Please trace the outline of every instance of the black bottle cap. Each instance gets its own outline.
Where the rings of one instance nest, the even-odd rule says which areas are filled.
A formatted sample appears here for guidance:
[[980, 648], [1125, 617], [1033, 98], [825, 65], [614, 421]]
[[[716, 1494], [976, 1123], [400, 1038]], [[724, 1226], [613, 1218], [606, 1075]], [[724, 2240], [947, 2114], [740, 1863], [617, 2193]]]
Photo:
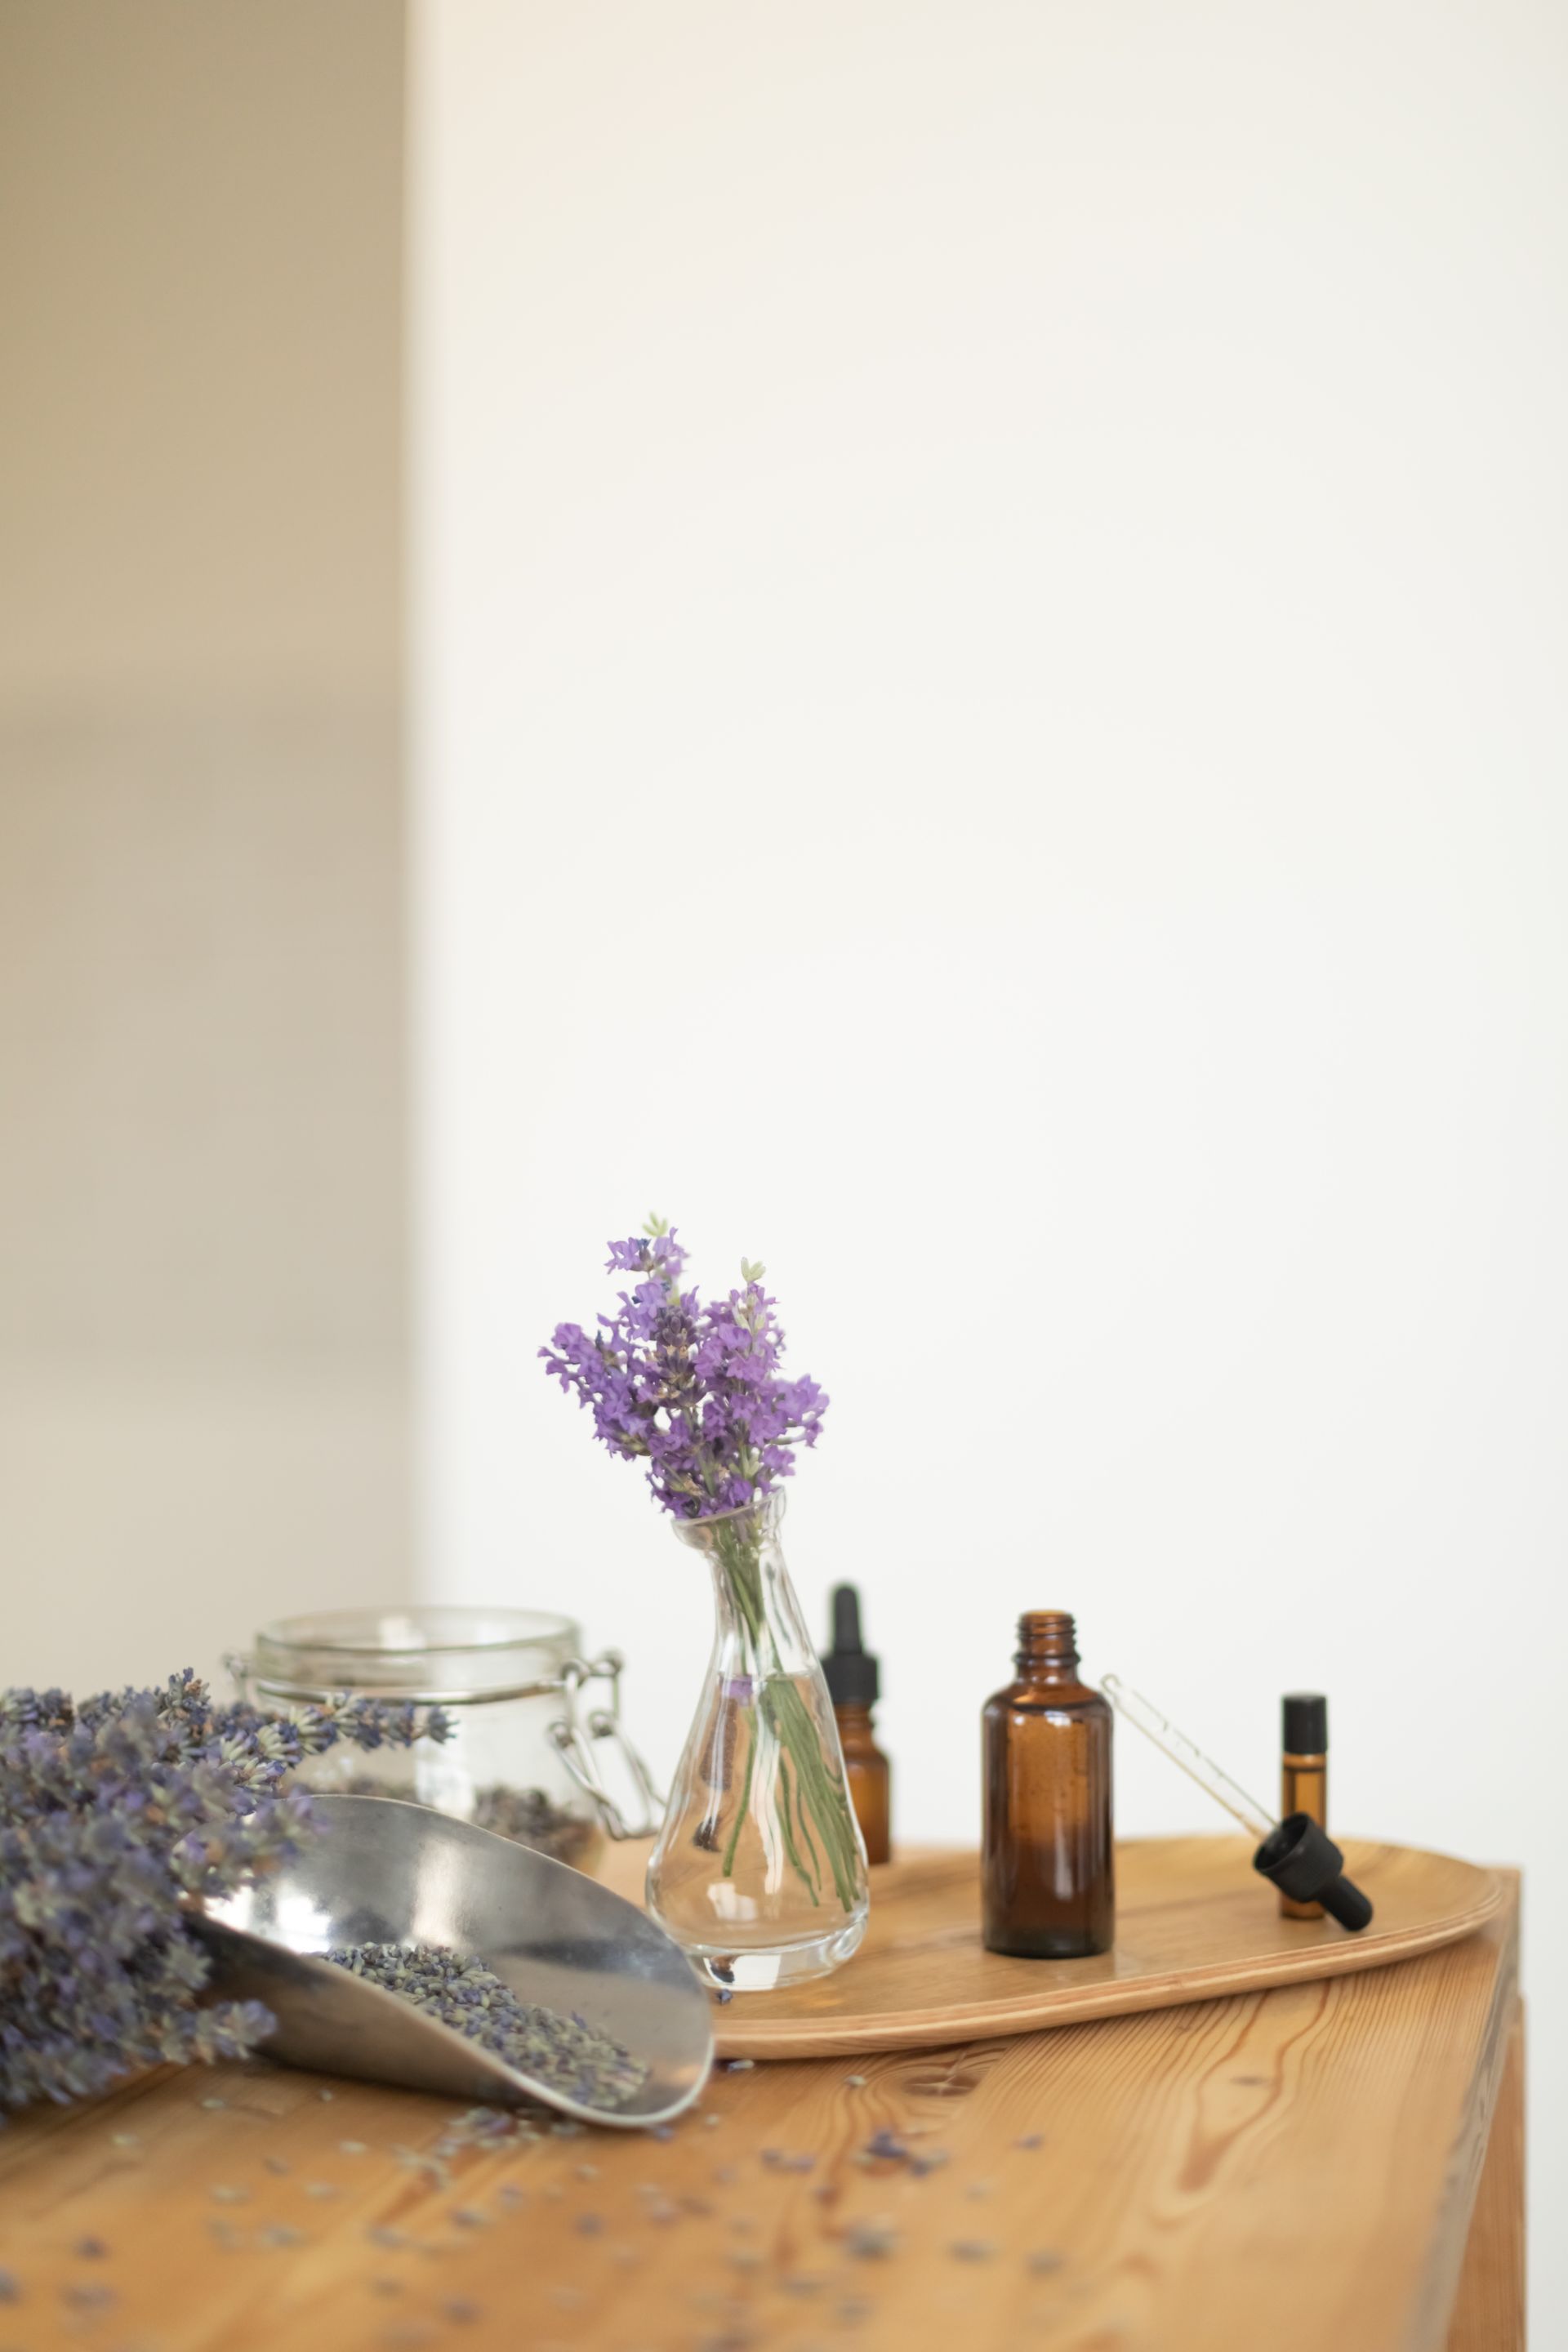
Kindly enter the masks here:
[[1308, 1756], [1325, 1754], [1328, 1747], [1327, 1700], [1323, 1695], [1312, 1693], [1289, 1693], [1283, 1699], [1283, 1749], [1287, 1754]]
[[830, 1699], [834, 1705], [873, 1705], [880, 1693], [878, 1659], [864, 1650], [861, 1634], [858, 1595], [855, 1586], [841, 1583], [833, 1591], [833, 1647], [821, 1660]]
[[1255, 1853], [1253, 1866], [1295, 1902], [1316, 1902], [1351, 1933], [1363, 1929], [1373, 1918], [1373, 1906], [1364, 1894], [1343, 1875], [1343, 1855], [1320, 1825], [1304, 1812], [1297, 1812], [1279, 1823]]

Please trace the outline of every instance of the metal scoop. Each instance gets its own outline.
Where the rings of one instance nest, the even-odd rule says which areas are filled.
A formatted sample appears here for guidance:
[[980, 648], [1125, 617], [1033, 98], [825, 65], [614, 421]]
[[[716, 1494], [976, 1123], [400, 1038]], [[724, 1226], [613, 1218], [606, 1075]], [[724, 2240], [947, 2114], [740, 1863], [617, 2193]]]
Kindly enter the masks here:
[[[261, 2000], [278, 2021], [263, 2050], [286, 2063], [494, 2105], [539, 2100], [566, 2115], [602, 2125], [641, 2127], [675, 2116], [698, 2098], [713, 2060], [710, 2000], [683, 1953], [664, 1930], [634, 1906], [579, 1872], [500, 1835], [404, 1801], [367, 1796], [318, 1796], [312, 1808], [328, 1832], [294, 1860], [239, 1892], [209, 1904], [189, 1923], [211, 1954], [213, 1989], [224, 1999]], [[602, 2106], [584, 2104], [526, 2074], [402, 1998], [318, 1956], [332, 1946], [362, 1944], [443, 1945], [483, 1961], [519, 1998], [572, 2016], [619, 2041], [649, 2072], [630, 2098]]]

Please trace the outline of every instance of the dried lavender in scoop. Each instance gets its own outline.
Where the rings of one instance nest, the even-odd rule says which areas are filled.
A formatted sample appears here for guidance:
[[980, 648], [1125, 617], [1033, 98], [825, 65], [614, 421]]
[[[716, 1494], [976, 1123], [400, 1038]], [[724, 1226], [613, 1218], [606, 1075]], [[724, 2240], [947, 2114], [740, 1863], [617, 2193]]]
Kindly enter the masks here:
[[365, 1944], [331, 1948], [322, 1958], [405, 1999], [546, 2086], [587, 2106], [612, 2108], [623, 2105], [646, 2081], [649, 2069], [617, 2041], [574, 2018], [522, 2000], [480, 1960], [437, 1945]]

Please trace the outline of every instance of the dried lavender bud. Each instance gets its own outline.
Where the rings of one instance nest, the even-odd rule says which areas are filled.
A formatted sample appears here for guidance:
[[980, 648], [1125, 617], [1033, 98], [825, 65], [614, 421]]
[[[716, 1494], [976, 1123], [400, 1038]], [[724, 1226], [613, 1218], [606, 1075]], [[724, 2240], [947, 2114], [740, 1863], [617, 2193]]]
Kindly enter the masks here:
[[1031, 2253], [1028, 2259], [1028, 2267], [1031, 2273], [1037, 2275], [1048, 2275], [1059, 2270], [1062, 2266], [1064, 2258], [1058, 2253], [1050, 2249], [1040, 2249]]
[[110, 2306], [117, 2299], [115, 2290], [109, 2285], [93, 2282], [73, 2282], [61, 2288], [62, 2300], [76, 2309], [102, 2309]]
[[[581, 2020], [522, 2000], [480, 1960], [436, 1945], [370, 1944], [330, 1948], [324, 1958], [404, 1998], [549, 2088], [590, 2107], [611, 2108], [624, 2105], [647, 2079], [648, 2068], [616, 2040], [589, 2027]], [[562, 2137], [581, 2133], [580, 2124], [552, 2126]]]
[[1044, 2143], [1044, 2135], [1037, 2132], [1021, 2137], [1015, 2144], [1019, 2149], [1031, 2150], [1039, 2148]]
[[93, 2260], [105, 2258], [110, 2251], [104, 2242], [97, 2237], [86, 2236], [76, 2242], [73, 2251], [78, 2258]]
[[0, 2304], [13, 2304], [22, 2300], [22, 2290], [14, 2274], [7, 2270], [0, 2269]]
[[155, 1690], [107, 1692], [78, 1703], [60, 1692], [0, 1692], [0, 1949], [5, 1970], [6, 2033], [0, 2046], [0, 2108], [95, 2095], [119, 2078], [160, 2063], [243, 2057], [273, 2026], [258, 2003], [198, 2004], [209, 1962], [185, 1922], [190, 1901], [235, 1890], [320, 1832], [306, 1796], [279, 1787], [300, 1759], [343, 1739], [364, 1747], [449, 1734], [447, 1719], [357, 1699], [291, 1718], [271, 1717], [247, 1704], [216, 1706], [203, 1683], [187, 1671]]
[[[563, 1808], [540, 1789], [517, 1790], [498, 1782], [475, 1790], [471, 1808], [457, 1816], [573, 1866], [582, 1866], [595, 1845], [600, 1833], [593, 1821]], [[301, 1784], [335, 1794], [374, 1795], [427, 1806], [413, 1780], [306, 1767]]]
[[983, 2241], [964, 2241], [956, 2242], [950, 2249], [955, 2258], [966, 2262], [979, 2262], [994, 2259], [996, 2249], [991, 2242]]
[[855, 2259], [886, 2259], [890, 2255], [897, 2242], [897, 2231], [891, 2222], [879, 2220], [855, 2224], [847, 2231], [845, 2238], [846, 2251]]

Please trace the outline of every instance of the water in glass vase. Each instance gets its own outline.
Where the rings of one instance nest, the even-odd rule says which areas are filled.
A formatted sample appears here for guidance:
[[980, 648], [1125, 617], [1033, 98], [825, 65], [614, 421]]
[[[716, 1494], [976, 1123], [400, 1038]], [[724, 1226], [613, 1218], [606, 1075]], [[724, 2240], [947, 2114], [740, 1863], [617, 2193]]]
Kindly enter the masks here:
[[676, 1522], [679, 1539], [707, 1556], [713, 1580], [715, 1638], [702, 1699], [689, 1735], [647, 1874], [647, 1906], [713, 1984], [739, 1990], [763, 1990], [826, 1973], [850, 1958], [862, 1938], [868, 1906], [865, 1852], [847, 1789], [837, 1727], [819, 1664], [805, 1627], [777, 1538], [784, 1497], [777, 1490], [753, 1506], [713, 1518]]

